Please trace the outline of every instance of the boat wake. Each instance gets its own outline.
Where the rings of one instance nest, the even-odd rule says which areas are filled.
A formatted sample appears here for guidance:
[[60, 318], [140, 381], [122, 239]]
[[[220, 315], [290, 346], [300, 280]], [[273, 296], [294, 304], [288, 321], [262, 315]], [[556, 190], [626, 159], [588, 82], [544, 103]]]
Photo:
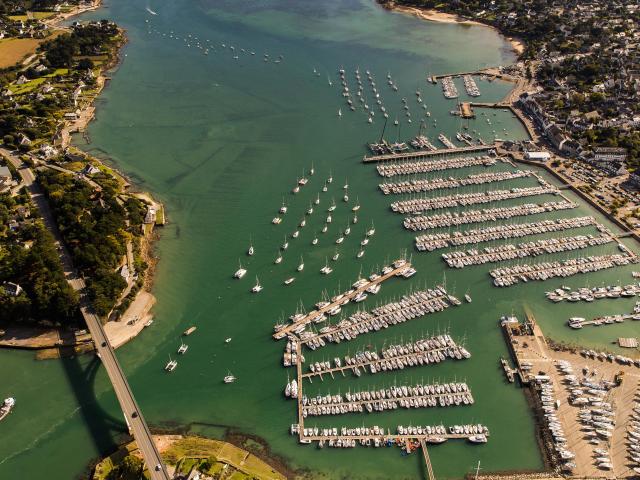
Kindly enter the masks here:
[[62, 419], [52, 425], [49, 429], [33, 439], [33, 441], [23, 449], [19, 451], [15, 452], [0, 460], [0, 465], [22, 454], [34, 449], [39, 443], [47, 437], [51, 435], [58, 427], [62, 426], [65, 422], [79, 411], [81, 407], [78, 406]]
[[146, 8], [146, 10], [147, 12], [153, 15], [157, 15], [157, 12], [153, 11], [148, 5]]

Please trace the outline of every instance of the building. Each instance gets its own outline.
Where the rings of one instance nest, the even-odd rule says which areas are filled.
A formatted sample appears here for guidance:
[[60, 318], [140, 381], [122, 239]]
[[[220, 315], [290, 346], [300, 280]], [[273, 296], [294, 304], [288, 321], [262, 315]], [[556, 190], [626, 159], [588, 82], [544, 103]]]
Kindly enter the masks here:
[[534, 161], [538, 161], [543, 162], [548, 160], [552, 157], [551, 156], [549, 152], [541, 151], [529, 151], [525, 152], [525, 159]]
[[595, 162], [601, 163], [618, 162], [622, 162], [626, 161], [627, 157], [627, 149], [623, 148], [615, 147], [595, 147], [593, 150], [594, 154], [593, 158]]

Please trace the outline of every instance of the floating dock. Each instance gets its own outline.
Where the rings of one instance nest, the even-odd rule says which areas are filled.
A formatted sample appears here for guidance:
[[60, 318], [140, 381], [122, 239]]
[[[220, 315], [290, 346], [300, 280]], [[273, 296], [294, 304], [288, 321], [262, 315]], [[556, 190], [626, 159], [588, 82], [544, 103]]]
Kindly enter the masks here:
[[368, 156], [364, 155], [363, 159], [363, 163], [389, 161], [399, 161], [424, 158], [428, 157], [460, 154], [493, 150], [496, 148], [496, 144], [490, 144], [486, 145], [480, 145], [432, 150], [418, 151]]

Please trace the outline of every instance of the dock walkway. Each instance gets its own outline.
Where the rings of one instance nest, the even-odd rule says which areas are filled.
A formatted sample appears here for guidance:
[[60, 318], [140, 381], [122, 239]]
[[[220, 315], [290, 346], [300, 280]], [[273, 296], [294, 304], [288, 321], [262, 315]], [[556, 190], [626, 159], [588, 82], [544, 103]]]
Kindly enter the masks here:
[[273, 334], [274, 339], [279, 340], [292, 333], [299, 328], [312, 322], [317, 317], [321, 316], [326, 312], [338, 306], [341, 306], [373, 286], [381, 283], [398, 274], [400, 274], [409, 268], [411, 268], [411, 264], [407, 261], [403, 261], [403, 263], [388, 273], [384, 274], [372, 281], [368, 281], [364, 285], [344, 294], [339, 300], [330, 303], [320, 309], [316, 309], [309, 313], [299, 320], [290, 324]]
[[367, 156], [363, 156], [363, 163], [387, 161], [399, 161], [416, 159], [437, 156], [451, 155], [476, 152], [492, 150], [496, 147], [495, 144], [490, 144], [486, 145], [476, 145], [463, 147], [439, 149], [435, 150], [414, 151], [408, 152]]

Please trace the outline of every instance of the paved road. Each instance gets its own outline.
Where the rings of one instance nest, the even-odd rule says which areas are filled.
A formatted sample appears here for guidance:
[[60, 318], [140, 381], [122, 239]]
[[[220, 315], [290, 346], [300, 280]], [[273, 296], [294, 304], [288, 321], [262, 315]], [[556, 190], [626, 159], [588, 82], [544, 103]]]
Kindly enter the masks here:
[[67, 281], [80, 295], [81, 311], [95, 344], [98, 356], [100, 357], [110, 379], [127, 423], [148, 468], [152, 480], [170, 480], [169, 476], [154, 442], [151, 434], [111, 345], [106, 335], [99, 317], [92, 312], [89, 302], [83, 292], [85, 285], [84, 281], [77, 273], [56, 224], [48, 202], [38, 184], [32, 171], [26, 166], [22, 167], [22, 161], [8, 150], [0, 148], [0, 154], [9, 160], [18, 171], [33, 201], [39, 209], [45, 224], [54, 237]]

